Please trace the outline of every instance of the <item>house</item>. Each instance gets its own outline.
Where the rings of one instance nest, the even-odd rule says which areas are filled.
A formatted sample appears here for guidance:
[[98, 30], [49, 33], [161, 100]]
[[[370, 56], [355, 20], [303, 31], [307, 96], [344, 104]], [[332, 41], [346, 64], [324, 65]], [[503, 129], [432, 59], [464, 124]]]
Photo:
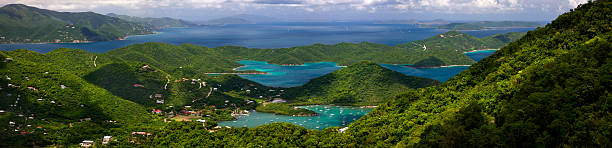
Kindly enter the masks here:
[[158, 98], [162, 98], [164, 96], [161, 94], [155, 94], [155, 96], [153, 97]]
[[94, 145], [94, 141], [88, 140], [84, 140], [83, 142], [79, 144], [81, 147], [90, 147]]
[[159, 110], [154, 110], [153, 113], [158, 114], [163, 113], [163, 111]]
[[156, 103], [159, 104], [164, 104], [164, 100], [156, 100]]
[[205, 123], [206, 121], [207, 120], [199, 119], [195, 121]]
[[144, 85], [138, 84], [134, 84], [133, 87], [144, 87]]
[[152, 134], [151, 133], [143, 132], [132, 132], [132, 136], [138, 135], [151, 136]]
[[274, 100], [272, 100], [272, 103], [283, 103], [288, 102], [286, 100], [279, 98], [274, 98]]
[[349, 127], [345, 127], [340, 129], [339, 128], [338, 132], [343, 133], [347, 130], [349, 129]]
[[0, 115], [4, 115], [6, 112], [7, 111], [1, 110], [0, 111]]
[[104, 136], [103, 139], [102, 144], [105, 145], [109, 143], [112, 137], [113, 136]]

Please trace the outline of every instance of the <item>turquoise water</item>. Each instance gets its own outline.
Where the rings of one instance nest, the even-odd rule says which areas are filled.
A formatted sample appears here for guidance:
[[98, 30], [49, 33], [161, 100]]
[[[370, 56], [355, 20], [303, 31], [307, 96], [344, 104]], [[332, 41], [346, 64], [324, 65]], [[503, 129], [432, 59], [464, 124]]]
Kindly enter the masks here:
[[304, 65], [292, 66], [286, 66], [273, 64], [269, 64], [263, 61], [254, 61], [245, 60], [237, 62], [246, 65], [235, 70], [255, 70], [270, 73], [267, 75], [238, 75], [244, 78], [254, 81], [267, 86], [280, 87], [293, 87], [302, 85], [306, 83], [310, 80], [317, 77], [327, 74], [342, 68], [333, 62], [305, 63]]
[[473, 60], [477, 62], [482, 59], [487, 57], [494, 53], [497, 50], [483, 50], [481, 51], [470, 52], [464, 53], [467, 55], [473, 59]]
[[252, 112], [247, 116], [239, 116], [237, 121], [227, 121], [219, 122], [219, 125], [223, 126], [244, 127], [255, 127], [264, 124], [276, 122], [286, 122], [291, 123], [302, 126], [309, 129], [318, 129], [320, 130], [329, 127], [339, 126], [343, 126], [347, 125], [365, 115], [370, 112], [374, 108], [366, 108], [343, 106], [319, 105], [313, 105], [309, 106], [300, 106], [300, 108], [305, 108], [314, 111], [319, 114], [318, 116], [304, 117], [295, 117], [291, 116], [277, 115], [270, 113]]
[[[28, 49], [42, 53], [46, 53], [57, 48], [67, 48], [82, 49], [91, 52], [95, 52], [99, 53], [137, 43], [152, 42], [160, 42], [178, 45], [187, 43], [209, 47], [228, 46], [226, 45], [241, 46], [252, 48], [280, 48], [309, 45], [317, 43], [328, 44], [334, 44], [342, 42], [350, 42], [355, 43], [364, 41], [369, 42], [390, 45], [394, 45], [411, 41], [425, 39], [449, 31], [443, 29], [421, 28], [414, 25], [388, 24], [374, 24], [371, 22], [283, 22], [284, 23], [249, 24], [218, 26], [197, 27], [191, 28], [171, 28], [160, 30], [158, 34], [131, 36], [125, 40], [121, 40], [86, 43], [60, 43], [38, 44], [0, 44], [0, 50]], [[514, 32], [526, 32], [534, 28], [513, 28], [511, 29], [500, 29], [476, 31], [464, 31], [477, 37], [482, 37], [499, 33]]]

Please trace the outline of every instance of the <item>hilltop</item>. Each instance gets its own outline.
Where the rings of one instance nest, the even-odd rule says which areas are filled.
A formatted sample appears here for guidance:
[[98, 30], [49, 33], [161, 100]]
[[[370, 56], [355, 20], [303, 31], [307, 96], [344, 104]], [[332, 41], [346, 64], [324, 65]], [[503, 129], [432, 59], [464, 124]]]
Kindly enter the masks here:
[[436, 80], [403, 75], [404, 74], [387, 69], [375, 63], [366, 61], [362, 61], [348, 66], [339, 70], [311, 80], [305, 85], [289, 89], [287, 94], [289, 98], [296, 97], [297, 100], [313, 104], [329, 104], [352, 105], [376, 105], [386, 101], [397, 93], [416, 88], [420, 88], [434, 86], [441, 83]]
[[103, 41], [119, 39], [129, 35], [147, 34], [151, 33], [151, 26], [125, 21], [118, 18], [111, 17], [91, 12], [80, 12], [76, 13], [68, 12], [60, 12], [36, 8], [20, 4], [9, 4], [0, 8], [0, 43], [29, 43], [52, 42], [76, 42]]

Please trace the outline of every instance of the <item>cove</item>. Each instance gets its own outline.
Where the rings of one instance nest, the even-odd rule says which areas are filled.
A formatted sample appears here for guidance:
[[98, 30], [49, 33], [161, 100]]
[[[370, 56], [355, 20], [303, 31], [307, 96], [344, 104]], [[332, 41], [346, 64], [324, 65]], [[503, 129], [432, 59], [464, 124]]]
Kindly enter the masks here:
[[281, 115], [277, 115], [270, 113], [252, 112], [248, 115], [242, 116], [238, 116], [236, 121], [224, 121], [217, 123], [221, 126], [244, 127], [254, 127], [265, 124], [276, 122], [285, 122], [294, 124], [302, 126], [309, 129], [317, 129], [321, 130], [328, 127], [345, 126], [349, 124], [370, 112], [374, 108], [365, 108], [346, 106], [318, 105], [312, 105], [308, 106], [299, 106], [297, 107], [308, 109], [316, 112], [319, 116], [303, 117], [298, 117]]
[[338, 63], [332, 62], [305, 63], [302, 65], [290, 65], [292, 66], [284, 65], [270, 64], [264, 61], [257, 61], [243, 60], [237, 62], [246, 66], [235, 69], [239, 71], [248, 70], [253, 70], [270, 73], [266, 75], [239, 75], [239, 76], [249, 80], [254, 81], [267, 86], [276, 87], [293, 87], [300, 86], [306, 83], [310, 80], [324, 75], [343, 68], [342, 66], [337, 66]]

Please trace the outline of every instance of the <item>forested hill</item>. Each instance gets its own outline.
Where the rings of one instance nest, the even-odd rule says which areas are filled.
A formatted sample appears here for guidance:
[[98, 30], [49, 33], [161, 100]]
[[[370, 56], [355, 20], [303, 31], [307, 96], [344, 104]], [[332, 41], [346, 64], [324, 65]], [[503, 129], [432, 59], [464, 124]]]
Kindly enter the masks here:
[[170, 18], [168, 17], [156, 18], [144, 17], [146, 18], [132, 16], [124, 15], [120, 15], [112, 13], [110, 13], [106, 15], [108, 16], [115, 17], [124, 20], [132, 22], [139, 23], [145, 25], [152, 26], [156, 29], [168, 28], [173, 27], [191, 27], [198, 26], [197, 24], [183, 20], [179, 19]]
[[107, 16], [91, 12], [81, 12], [77, 13], [67, 12], [60, 12], [36, 8], [20, 4], [9, 4], [0, 8], [0, 43], [29, 43], [52, 42], [72, 42], [101, 41], [112, 40], [124, 37], [129, 35], [146, 34], [151, 33], [151, 26], [129, 22], [121, 19]]
[[610, 128], [612, 124], [612, 50], [612, 24], [612, 3], [608, 0], [600, 0], [581, 5], [576, 9], [562, 15], [544, 27], [529, 32], [519, 40], [508, 45], [489, 57], [485, 58], [438, 87], [427, 88], [403, 93], [390, 102], [383, 104], [363, 118], [349, 126], [349, 137], [355, 137], [355, 141], [362, 145], [378, 145], [384, 147], [398, 146], [437, 147], [531, 147], [535, 146], [548, 147], [612, 147]]
[[397, 93], [416, 88], [420, 88], [433, 86], [441, 83], [439, 81], [431, 79], [408, 76], [385, 68], [375, 63], [367, 61], [363, 61], [348, 66], [339, 70], [311, 80], [303, 86], [288, 89], [287, 97], [291, 98], [295, 98], [302, 102], [313, 104], [329, 104], [352, 105], [376, 105], [386, 101]]

